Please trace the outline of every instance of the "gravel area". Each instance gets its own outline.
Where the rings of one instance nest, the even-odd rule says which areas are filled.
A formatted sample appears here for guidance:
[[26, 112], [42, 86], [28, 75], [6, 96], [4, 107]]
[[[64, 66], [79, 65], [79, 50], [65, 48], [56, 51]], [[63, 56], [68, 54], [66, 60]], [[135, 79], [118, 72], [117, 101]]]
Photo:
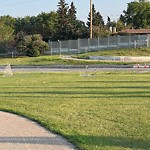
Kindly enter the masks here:
[[0, 110], [0, 150], [75, 150], [75, 147], [60, 136], [52, 133], [43, 128], [36, 123], [27, 119], [10, 113], [2, 112]]

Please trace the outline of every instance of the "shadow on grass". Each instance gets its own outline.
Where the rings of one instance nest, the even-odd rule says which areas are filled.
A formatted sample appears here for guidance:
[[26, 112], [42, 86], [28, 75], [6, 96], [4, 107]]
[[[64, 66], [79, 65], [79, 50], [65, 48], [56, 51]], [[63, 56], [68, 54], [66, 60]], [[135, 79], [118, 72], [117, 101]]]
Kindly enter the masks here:
[[[144, 81], [138, 80], [139, 81], [133, 80], [134, 81], [128, 80], [130, 81], [124, 80], [120, 80], [112, 81], [110, 80], [111, 81], [107, 80], [100, 81], [102, 80], [98, 81], [100, 80], [91, 80], [93, 81], [89, 80], [85, 80], [87, 81], [77, 81], [73, 83], [78, 83], [76, 82], [84, 83], [107, 83], [105, 82], [110, 83], [150, 83], [150, 81], [142, 80]], [[106, 79], [108, 79], [107, 77]], [[72, 83], [72, 82], [71, 81], [71, 83]]]
[[107, 146], [112, 147], [110, 146], [124, 148], [136, 149], [149, 150], [150, 146], [150, 139], [145, 140], [129, 138], [121, 137], [105, 136], [87, 136], [81, 135], [83, 136], [72, 136], [69, 138], [74, 138], [78, 139], [78, 142], [85, 143], [92, 146], [105, 147]]
[[59, 90], [60, 91], [56, 90], [58, 91], [38, 91], [30, 92], [32, 91], [22, 92], [24, 91], [18, 92], [0, 92], [0, 97], [32, 97], [47, 97], [53, 95], [58, 96], [60, 95], [64, 97], [68, 97], [71, 96], [73, 98], [105, 98], [126, 98], [124, 97], [133, 98], [145, 98], [150, 97], [150, 91], [106, 91], [100, 90], [90, 91], [79, 91], [71, 90], [67, 91]]

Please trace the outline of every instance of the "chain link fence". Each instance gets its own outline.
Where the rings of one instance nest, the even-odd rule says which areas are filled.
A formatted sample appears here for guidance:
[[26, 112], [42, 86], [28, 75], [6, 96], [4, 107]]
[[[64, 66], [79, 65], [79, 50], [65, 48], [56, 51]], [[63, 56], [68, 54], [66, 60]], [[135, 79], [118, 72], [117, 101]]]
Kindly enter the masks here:
[[[142, 35], [124, 36], [110, 36], [101, 38], [85, 39], [72, 40], [64, 41], [51, 42], [51, 41], [48, 42], [49, 48], [49, 50], [48, 51], [44, 51], [43, 55], [62, 55], [60, 54], [66, 55], [79, 54], [83, 53], [96, 51], [103, 50], [120, 49], [137, 48], [146, 47], [150, 47], [150, 34], [146, 34], [148, 35]], [[18, 52], [16, 49], [13, 49], [9, 50], [2, 48], [4, 47], [3, 44], [0, 43], [0, 47], [1, 51], [0, 53], [0, 57], [12, 57], [12, 58], [16, 56], [23, 56], [26, 54]], [[5, 51], [2, 50], [4, 49]]]
[[50, 55], [58, 55], [65, 54], [67, 55], [84, 53], [89, 52], [101, 50], [120, 49], [137, 48], [146, 47], [150, 47], [150, 35], [137, 35], [121, 36], [117, 35], [119, 36], [111, 36], [100, 38], [86, 39], [70, 40], [66, 41], [50, 42], [49, 40], [49, 50], [45, 52], [45, 54]]

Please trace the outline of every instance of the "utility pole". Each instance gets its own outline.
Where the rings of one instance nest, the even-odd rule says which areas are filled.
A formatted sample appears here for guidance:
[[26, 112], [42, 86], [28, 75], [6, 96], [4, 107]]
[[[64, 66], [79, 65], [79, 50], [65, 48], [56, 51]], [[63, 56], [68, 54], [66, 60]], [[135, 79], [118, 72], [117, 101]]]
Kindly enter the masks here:
[[90, 0], [90, 38], [92, 38], [92, 37], [93, 32], [92, 34], [93, 27], [92, 29], [93, 22], [92, 24], [93, 19], [92, 6], [92, 0]]

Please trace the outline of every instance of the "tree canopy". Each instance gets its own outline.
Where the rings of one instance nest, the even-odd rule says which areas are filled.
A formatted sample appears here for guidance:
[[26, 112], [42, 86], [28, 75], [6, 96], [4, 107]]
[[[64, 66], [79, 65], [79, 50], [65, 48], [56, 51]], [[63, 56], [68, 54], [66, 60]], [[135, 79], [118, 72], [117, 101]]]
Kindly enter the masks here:
[[130, 3], [128, 3], [127, 10], [122, 12], [124, 13], [124, 20], [126, 24], [131, 26], [133, 28], [137, 28], [135, 29], [142, 28], [150, 28], [150, 2], [145, 0], [141, 0], [137, 1], [134, 1]]

